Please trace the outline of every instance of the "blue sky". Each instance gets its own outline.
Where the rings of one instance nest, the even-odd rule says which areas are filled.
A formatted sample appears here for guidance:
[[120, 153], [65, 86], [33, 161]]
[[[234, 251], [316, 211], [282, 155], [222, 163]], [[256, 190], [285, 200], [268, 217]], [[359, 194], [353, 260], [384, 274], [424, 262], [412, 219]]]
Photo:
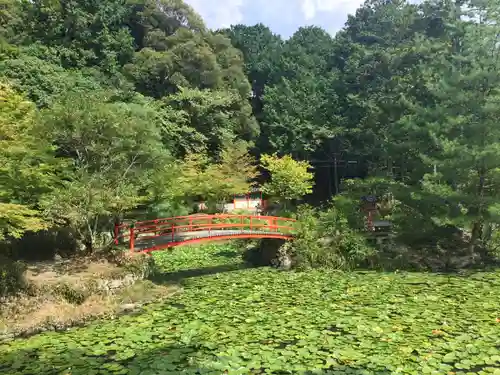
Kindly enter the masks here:
[[194, 8], [203, 18], [208, 27], [215, 29], [241, 23], [251, 25], [261, 22], [270, 27], [272, 31], [287, 38], [300, 26], [313, 25], [321, 26], [326, 30], [333, 34], [344, 26], [348, 14], [353, 14], [364, 1], [360, 0], [183, 0]]

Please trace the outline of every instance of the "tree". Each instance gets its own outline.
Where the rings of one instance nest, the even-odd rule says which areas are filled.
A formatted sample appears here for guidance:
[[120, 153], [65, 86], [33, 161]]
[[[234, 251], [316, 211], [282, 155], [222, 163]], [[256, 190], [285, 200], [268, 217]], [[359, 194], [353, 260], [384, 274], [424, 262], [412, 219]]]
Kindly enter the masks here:
[[227, 199], [235, 195], [249, 193], [258, 175], [256, 160], [248, 153], [248, 148], [246, 142], [242, 141], [238, 141], [225, 147], [222, 151], [218, 162], [210, 165], [207, 170], [207, 177], [213, 181], [219, 181], [218, 193], [216, 191], [216, 198], [218, 202], [222, 202]]
[[15, 37], [15, 32], [14, 27], [19, 21], [21, 16], [19, 2], [12, 0], [0, 0], [0, 41], [4, 38], [9, 39]]
[[187, 150], [197, 152], [206, 150], [215, 156], [227, 145], [233, 143], [238, 139], [249, 141], [255, 138], [259, 131], [258, 125], [252, 115], [250, 107], [235, 91], [217, 90], [181, 89], [179, 93], [165, 97], [162, 102], [166, 107], [165, 120], [171, 123], [173, 115], [178, 125], [187, 130], [182, 132], [184, 139], [177, 143], [177, 147], [182, 148], [178, 151], [182, 157]]
[[84, 0], [75, 2], [68, 2], [35, 0], [22, 2], [22, 21], [18, 26], [18, 32], [23, 40], [24, 44], [40, 43], [53, 48], [63, 67], [68, 68], [82, 68], [88, 66], [97, 66], [108, 73], [116, 72], [118, 67], [129, 61], [134, 51], [134, 40], [125, 24], [132, 7], [124, 2], [117, 0], [99, 1]]
[[70, 93], [53, 107], [42, 112], [42, 120], [47, 131], [51, 134], [59, 156], [72, 159], [72, 163], [66, 171], [67, 175], [56, 192], [45, 199], [43, 203], [44, 208], [56, 221], [77, 231], [87, 250], [92, 251], [96, 246], [104, 245], [103, 231], [108, 228], [116, 217], [136, 207], [147, 200], [146, 192], [156, 170], [161, 168], [170, 161], [169, 153], [163, 146], [160, 128], [154, 108], [149, 106], [147, 101], [126, 103], [113, 101], [109, 93], [102, 92], [84, 94], [80, 93]]
[[300, 198], [312, 192], [313, 182], [313, 175], [309, 170], [311, 167], [309, 163], [305, 161], [297, 161], [288, 155], [280, 158], [276, 154], [272, 155], [265, 154], [261, 156], [261, 166], [270, 173], [270, 181], [263, 184], [263, 192], [270, 195], [279, 201], [283, 200], [285, 203]]
[[249, 155], [245, 142], [236, 142], [235, 144], [225, 147], [221, 153], [219, 160], [211, 160], [206, 153], [193, 153], [186, 155], [179, 171], [179, 177], [175, 179], [174, 185], [177, 186], [178, 192], [177, 194], [187, 202], [193, 199], [201, 199], [212, 204], [223, 203], [229, 198], [237, 194], [243, 194], [249, 192], [258, 174], [255, 160]]
[[181, 0], [135, 0], [129, 3], [128, 19], [124, 23], [130, 28], [130, 32], [133, 37], [138, 50], [145, 48], [150, 48], [161, 51], [168, 49], [165, 39], [171, 36], [181, 29], [192, 31], [196, 33], [206, 32], [206, 28], [202, 19], [188, 4]]
[[10, 237], [19, 238], [25, 231], [36, 231], [46, 228], [47, 224], [38, 208], [39, 201], [43, 195], [49, 193], [57, 182], [56, 171], [59, 166], [56, 162], [51, 147], [43, 133], [37, 128], [35, 120], [36, 112], [34, 104], [28, 101], [14, 91], [10, 84], [0, 82], [0, 240]]
[[447, 209], [444, 214], [434, 217], [442, 224], [450, 224], [467, 229], [470, 233], [469, 250], [471, 255], [484, 246], [487, 239], [487, 225], [497, 219], [490, 215], [498, 210], [500, 173], [500, 128], [497, 120], [500, 115], [498, 103], [500, 99], [500, 72], [498, 41], [500, 16], [497, 2], [472, 2], [467, 12], [473, 21], [462, 21], [459, 16], [451, 26], [450, 37], [439, 44], [441, 51], [448, 51], [444, 57], [435, 56], [433, 62], [427, 66], [428, 87], [434, 102], [432, 106], [417, 106], [417, 113], [432, 142], [432, 147], [422, 149], [422, 159], [428, 166], [428, 171], [424, 176], [422, 189], [440, 198]]
[[213, 35], [209, 33], [199, 33], [182, 27], [174, 34], [169, 36], [163, 35], [162, 40], [163, 45], [148, 46], [135, 53], [131, 62], [125, 65], [124, 72], [129, 79], [134, 82], [138, 91], [146, 95], [158, 98], [177, 93], [182, 88], [191, 88], [219, 90], [224, 89], [234, 90], [244, 101], [250, 97], [250, 85], [243, 71], [243, 61], [239, 52], [233, 47], [228, 39], [221, 35]]
[[64, 69], [58, 65], [25, 53], [18, 53], [17, 56], [0, 61], [0, 76], [5, 77], [17, 89], [23, 92], [39, 107], [49, 107], [59, 95], [63, 95], [69, 90], [74, 91], [78, 89], [85, 91], [100, 90], [100, 83], [90, 77], [85, 75], [80, 71], [69, 71]]
[[259, 120], [262, 116], [263, 106], [262, 98], [264, 94], [264, 89], [276, 81], [281, 75], [278, 62], [282, 52], [283, 42], [280, 36], [273, 34], [269, 28], [262, 24], [257, 24], [253, 26], [235, 25], [228, 29], [220, 30], [220, 32], [229, 37], [234, 47], [241, 51], [243, 54], [245, 69], [248, 79], [252, 86], [252, 103], [254, 114]]
[[332, 37], [322, 29], [317, 27], [301, 28], [288, 40], [283, 44], [276, 62], [271, 83], [266, 88], [262, 97], [264, 112], [260, 115], [262, 134], [258, 143], [261, 152], [275, 152], [291, 154], [296, 157], [307, 158], [321, 147], [326, 140], [339, 134], [339, 119], [335, 112], [337, 94], [334, 90], [337, 76], [336, 70], [330, 68], [331, 51], [334, 45]]

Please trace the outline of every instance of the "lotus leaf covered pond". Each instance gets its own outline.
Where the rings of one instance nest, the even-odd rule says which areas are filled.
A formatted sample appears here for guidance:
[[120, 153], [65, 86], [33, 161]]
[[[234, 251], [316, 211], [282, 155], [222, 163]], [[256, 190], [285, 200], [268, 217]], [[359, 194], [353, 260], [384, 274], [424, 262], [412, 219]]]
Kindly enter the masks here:
[[13, 375], [20, 374], [166, 374], [187, 373], [196, 374], [301, 373], [307, 371], [325, 374], [500, 374], [500, 272], [478, 273], [462, 277], [430, 274], [360, 272], [349, 273], [314, 271], [304, 273], [282, 272], [268, 268], [246, 268], [235, 249], [212, 245], [195, 248], [182, 248], [154, 255], [170, 279], [175, 278], [185, 286], [183, 292], [163, 302], [148, 306], [139, 314], [126, 316], [61, 333], [46, 333], [0, 346], [0, 373]]

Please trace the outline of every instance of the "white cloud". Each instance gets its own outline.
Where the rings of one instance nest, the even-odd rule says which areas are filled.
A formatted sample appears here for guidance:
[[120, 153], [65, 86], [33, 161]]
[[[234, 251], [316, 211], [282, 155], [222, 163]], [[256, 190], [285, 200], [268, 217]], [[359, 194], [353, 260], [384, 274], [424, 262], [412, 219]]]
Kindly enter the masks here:
[[285, 37], [290, 36], [298, 27], [308, 25], [317, 25], [334, 34], [342, 27], [347, 18], [347, 14], [353, 14], [363, 4], [365, 0], [183, 0], [197, 11], [204, 20], [209, 28], [213, 29], [229, 27], [231, 25], [242, 23], [252, 25], [259, 22], [266, 24], [274, 31]]
[[242, 9], [244, 0], [183, 0], [193, 7], [197, 13], [199, 13], [205, 21], [209, 28], [223, 28], [228, 27], [233, 24], [241, 23], [243, 19]]
[[306, 20], [310, 20], [314, 18], [318, 13], [324, 12], [347, 15], [348, 14], [354, 14], [357, 8], [358, 8], [365, 2], [362, 0], [300, 0], [302, 12]]

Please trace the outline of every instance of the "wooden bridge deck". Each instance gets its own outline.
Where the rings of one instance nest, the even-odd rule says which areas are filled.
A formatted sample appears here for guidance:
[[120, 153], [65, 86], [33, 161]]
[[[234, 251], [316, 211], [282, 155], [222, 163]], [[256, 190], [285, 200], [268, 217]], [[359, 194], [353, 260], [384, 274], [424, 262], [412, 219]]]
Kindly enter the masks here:
[[[159, 236], [153, 237], [140, 235], [136, 238], [134, 250], [137, 251], [143, 251], [151, 249], [166, 248], [185, 243], [202, 242], [197, 240], [210, 239], [218, 239], [217, 237], [227, 238], [250, 237], [254, 236], [257, 237], [265, 236], [269, 238], [281, 238], [285, 237], [282, 233], [262, 230], [233, 230], [209, 230], [186, 232], [176, 232], [173, 236], [169, 234], [164, 236]], [[292, 235], [287, 237], [292, 237]]]

